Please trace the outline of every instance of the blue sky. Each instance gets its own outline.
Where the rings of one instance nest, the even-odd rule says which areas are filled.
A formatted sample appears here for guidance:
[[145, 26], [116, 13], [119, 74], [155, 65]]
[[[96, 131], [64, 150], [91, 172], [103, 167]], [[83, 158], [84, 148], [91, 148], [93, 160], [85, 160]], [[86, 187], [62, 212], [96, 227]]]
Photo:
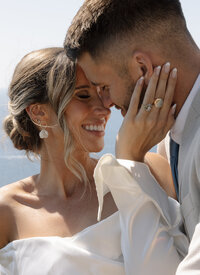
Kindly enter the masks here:
[[[80, 6], [83, 2], [83, 0], [8, 0], [0, 0], [0, 26], [1, 24], [0, 33], [1, 40], [0, 49], [0, 88], [6, 88], [8, 85], [15, 66], [20, 59], [27, 53], [32, 50], [52, 46], [62, 46], [67, 29], [73, 17]], [[200, 22], [200, 18], [199, 14], [200, 8], [200, 0], [181, 0], [183, 9], [188, 25], [189, 30], [199, 46], [200, 46], [200, 34], [199, 30]]]

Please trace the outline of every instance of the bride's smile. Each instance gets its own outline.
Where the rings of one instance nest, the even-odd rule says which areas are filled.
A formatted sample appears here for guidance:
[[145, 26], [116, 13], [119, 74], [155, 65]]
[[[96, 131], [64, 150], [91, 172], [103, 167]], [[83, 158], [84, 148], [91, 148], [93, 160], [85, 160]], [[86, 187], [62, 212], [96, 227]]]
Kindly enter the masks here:
[[70, 130], [74, 137], [78, 147], [80, 151], [82, 149], [91, 152], [98, 152], [103, 149], [104, 145], [104, 141], [105, 129], [107, 122], [110, 116], [110, 110], [104, 107], [101, 100], [98, 95], [95, 87], [89, 82], [81, 68], [77, 65], [77, 71], [76, 75], [77, 77], [75, 90], [74, 95], [69, 103], [66, 108], [65, 115], [68, 126]]

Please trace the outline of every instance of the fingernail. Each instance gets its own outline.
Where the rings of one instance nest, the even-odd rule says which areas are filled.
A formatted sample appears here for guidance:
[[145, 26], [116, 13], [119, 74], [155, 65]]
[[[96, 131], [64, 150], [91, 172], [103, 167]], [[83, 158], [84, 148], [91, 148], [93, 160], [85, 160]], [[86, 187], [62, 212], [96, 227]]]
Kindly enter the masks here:
[[159, 76], [161, 68], [161, 66], [157, 66], [154, 70], [157, 76]]
[[177, 76], [177, 68], [174, 68], [172, 71], [172, 78], [176, 78]]
[[174, 115], [176, 110], [176, 106], [178, 105], [174, 104], [172, 107], [172, 114]]
[[164, 65], [164, 69], [165, 73], [167, 73], [168, 74], [170, 70], [170, 62], [168, 62]]
[[142, 84], [144, 80], [144, 77], [143, 76], [139, 78], [138, 83], [139, 85], [143, 85]]

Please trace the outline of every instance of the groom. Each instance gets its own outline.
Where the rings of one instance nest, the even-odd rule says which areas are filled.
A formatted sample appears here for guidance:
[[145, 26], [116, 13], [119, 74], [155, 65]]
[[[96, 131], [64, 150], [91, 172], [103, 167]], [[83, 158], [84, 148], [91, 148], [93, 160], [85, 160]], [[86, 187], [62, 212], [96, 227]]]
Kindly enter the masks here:
[[200, 270], [200, 153], [200, 51], [188, 31], [179, 0], [86, 0], [75, 17], [69, 29], [65, 42], [67, 53], [72, 59], [77, 60], [93, 84], [101, 87], [103, 102], [106, 108], [115, 105], [125, 114], [128, 108], [133, 89], [138, 78], [144, 75], [144, 80], [147, 85], [155, 67], [168, 61], [173, 69], [175, 66], [178, 70], [178, 79], [173, 101], [176, 105], [176, 122], [170, 132], [170, 140], [165, 141], [165, 147], [163, 151], [170, 157], [167, 149], [175, 145], [178, 169], [173, 167], [173, 174], [177, 192], [183, 216], [186, 233], [191, 241], [189, 253], [177, 270], [178, 274], [191, 274], [191, 270]]

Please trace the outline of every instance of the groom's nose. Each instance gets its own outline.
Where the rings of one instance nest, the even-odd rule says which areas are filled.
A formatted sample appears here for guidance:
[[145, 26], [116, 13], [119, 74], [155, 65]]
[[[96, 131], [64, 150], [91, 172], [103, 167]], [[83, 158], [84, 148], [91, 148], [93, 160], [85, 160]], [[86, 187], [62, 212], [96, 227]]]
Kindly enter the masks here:
[[114, 106], [114, 104], [111, 99], [108, 91], [104, 91], [100, 89], [99, 90], [97, 89], [98, 94], [105, 108], [112, 108], [110, 107]]
[[109, 96], [102, 96], [102, 98], [101, 99], [103, 104], [105, 108], [110, 108], [114, 105], [112, 101]]

